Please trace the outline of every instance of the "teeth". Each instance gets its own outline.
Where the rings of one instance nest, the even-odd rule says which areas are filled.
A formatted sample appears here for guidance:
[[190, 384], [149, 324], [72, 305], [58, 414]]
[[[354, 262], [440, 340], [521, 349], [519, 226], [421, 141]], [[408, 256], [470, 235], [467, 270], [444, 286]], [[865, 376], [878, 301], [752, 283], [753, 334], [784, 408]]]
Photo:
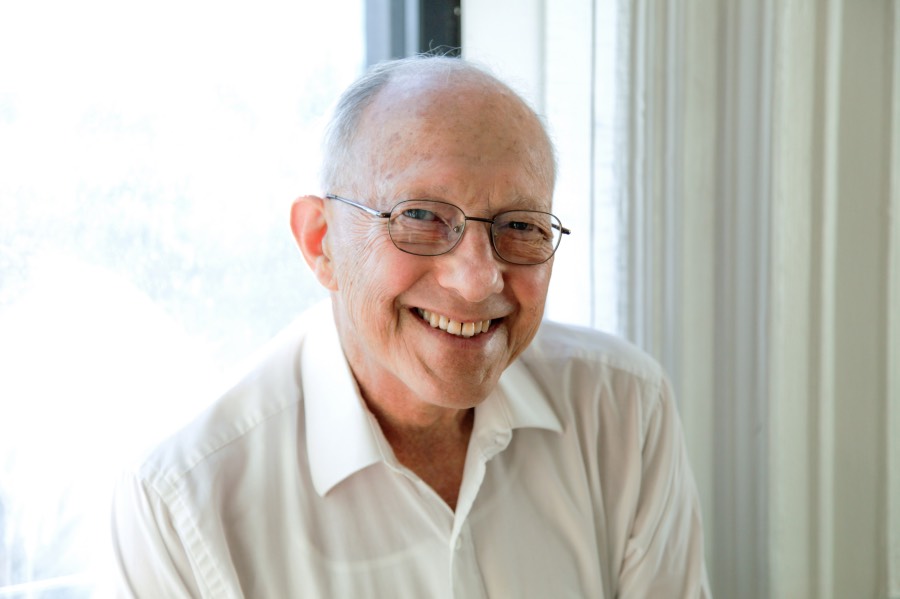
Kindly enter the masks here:
[[491, 323], [491, 319], [464, 323], [453, 320], [446, 316], [437, 314], [423, 309], [417, 309], [417, 313], [434, 328], [438, 328], [456, 336], [469, 337], [488, 331]]

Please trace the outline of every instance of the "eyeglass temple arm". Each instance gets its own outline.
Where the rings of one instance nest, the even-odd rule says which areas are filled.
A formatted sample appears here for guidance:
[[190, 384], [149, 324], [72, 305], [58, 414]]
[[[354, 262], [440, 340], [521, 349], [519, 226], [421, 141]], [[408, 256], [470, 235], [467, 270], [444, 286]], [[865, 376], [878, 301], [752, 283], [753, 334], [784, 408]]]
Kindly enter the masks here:
[[567, 235], [571, 233], [570, 229], [560, 226], [561, 225], [552, 224], [551, 227], [560, 230], [561, 234], [565, 234]]
[[381, 218], [389, 218], [392, 214], [389, 212], [382, 212], [343, 197], [333, 194], [327, 194], [325, 199], [331, 199], [340, 201], [362, 210], [373, 216]]

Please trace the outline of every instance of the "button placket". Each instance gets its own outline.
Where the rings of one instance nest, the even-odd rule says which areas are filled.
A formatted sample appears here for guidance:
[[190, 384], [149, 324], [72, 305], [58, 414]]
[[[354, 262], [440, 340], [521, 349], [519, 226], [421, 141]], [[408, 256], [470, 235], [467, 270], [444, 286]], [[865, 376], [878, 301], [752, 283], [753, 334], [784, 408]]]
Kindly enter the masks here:
[[471, 533], [467, 525], [463, 525], [452, 542], [451, 563], [451, 581], [454, 597], [469, 599], [474, 599], [486, 597], [486, 593]]

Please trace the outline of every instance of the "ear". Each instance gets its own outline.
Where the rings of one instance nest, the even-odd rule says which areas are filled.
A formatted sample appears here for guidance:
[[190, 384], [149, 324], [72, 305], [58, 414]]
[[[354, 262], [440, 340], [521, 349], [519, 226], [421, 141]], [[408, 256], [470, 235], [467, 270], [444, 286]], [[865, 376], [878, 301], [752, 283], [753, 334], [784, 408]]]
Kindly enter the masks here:
[[307, 263], [314, 273], [321, 285], [334, 292], [337, 288], [329, 249], [327, 246], [326, 235], [328, 227], [327, 216], [325, 212], [324, 200], [315, 196], [304, 196], [294, 201], [291, 211], [291, 228], [296, 242]]

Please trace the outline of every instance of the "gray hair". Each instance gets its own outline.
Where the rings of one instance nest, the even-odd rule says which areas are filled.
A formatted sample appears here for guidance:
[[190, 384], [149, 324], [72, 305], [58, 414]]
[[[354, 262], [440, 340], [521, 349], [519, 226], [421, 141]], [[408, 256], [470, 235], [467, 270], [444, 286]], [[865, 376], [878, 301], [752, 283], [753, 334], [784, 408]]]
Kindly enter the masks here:
[[452, 76], [465, 80], [481, 79], [508, 91], [526, 107], [540, 124], [551, 159], [551, 187], [556, 176], [556, 152], [543, 120], [521, 96], [485, 69], [461, 58], [424, 54], [380, 63], [373, 66], [341, 95], [333, 111], [324, 134], [320, 178], [323, 193], [330, 192], [348, 183], [351, 178], [347, 166], [352, 163], [352, 153], [362, 115], [381, 90], [398, 77], [407, 76], [442, 74], [448, 79]]

